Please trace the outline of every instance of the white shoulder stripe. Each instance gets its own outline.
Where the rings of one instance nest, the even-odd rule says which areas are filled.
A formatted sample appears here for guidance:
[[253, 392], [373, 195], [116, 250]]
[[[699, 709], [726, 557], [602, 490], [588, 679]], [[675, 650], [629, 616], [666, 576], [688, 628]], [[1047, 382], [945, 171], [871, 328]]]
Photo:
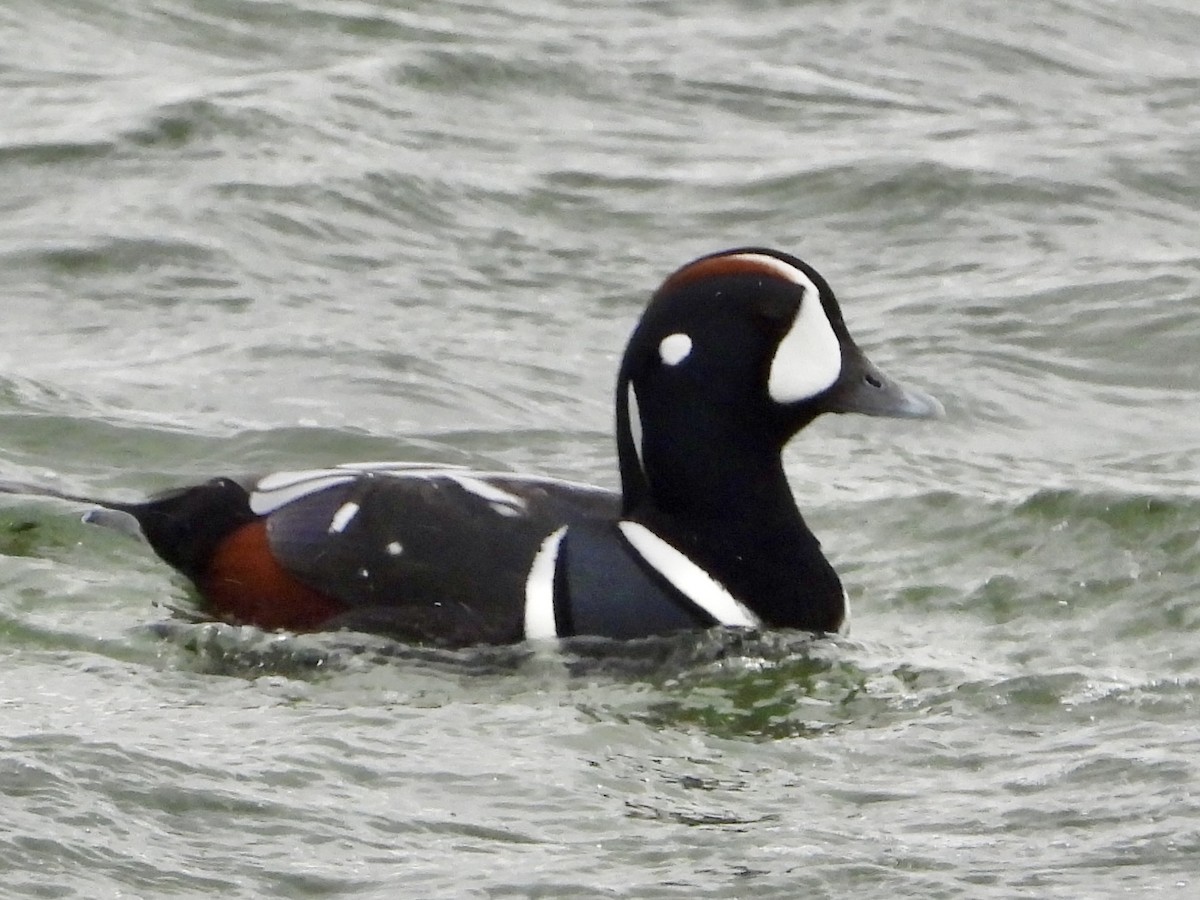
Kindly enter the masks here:
[[554, 580], [560, 546], [568, 526], [563, 526], [548, 536], [543, 542], [533, 561], [527, 577], [525, 592], [524, 628], [526, 638], [532, 640], [558, 638], [557, 625], [554, 608]]
[[[450, 481], [466, 492], [488, 503], [496, 514], [508, 517], [523, 515], [527, 509], [527, 501], [515, 491], [527, 486], [542, 485], [559, 487], [576, 491], [608, 492], [598, 487], [542, 476], [497, 472], [478, 472], [462, 466], [424, 463], [380, 462], [376, 463], [347, 463], [328, 468], [277, 472], [263, 477], [253, 486], [250, 498], [251, 509], [258, 515], [266, 515], [296, 500], [364, 476], [373, 476], [386, 479], [415, 479], [428, 482]], [[510, 484], [514, 490], [504, 489], [503, 484]]]
[[761, 625], [760, 619], [710, 575], [688, 557], [640, 524], [629, 521], [619, 521], [618, 527], [634, 550], [677, 589], [722, 625], [742, 627], [757, 627]]

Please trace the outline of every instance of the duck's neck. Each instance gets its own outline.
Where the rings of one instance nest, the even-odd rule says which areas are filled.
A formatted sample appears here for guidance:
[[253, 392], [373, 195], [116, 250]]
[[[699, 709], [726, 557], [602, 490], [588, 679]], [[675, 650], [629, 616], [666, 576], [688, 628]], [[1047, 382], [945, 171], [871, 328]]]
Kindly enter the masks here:
[[652, 423], [637, 448], [634, 429], [617, 422], [626, 517], [642, 522], [693, 558], [771, 626], [821, 631], [835, 631], [841, 624], [844, 602], [841, 584], [797, 507], [783, 469], [780, 443], [753, 440], [770, 429], [750, 428], [715, 409], [689, 410], [676, 421], [677, 409], [646, 410], [645, 422]]

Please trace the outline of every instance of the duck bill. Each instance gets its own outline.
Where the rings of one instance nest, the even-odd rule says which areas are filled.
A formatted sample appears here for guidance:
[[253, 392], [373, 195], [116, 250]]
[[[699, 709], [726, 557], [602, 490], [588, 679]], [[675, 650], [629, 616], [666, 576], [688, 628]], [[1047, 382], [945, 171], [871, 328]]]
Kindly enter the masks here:
[[844, 354], [843, 370], [838, 380], [828, 391], [824, 403], [825, 411], [840, 413], [855, 413], [880, 417], [926, 419], [943, 417], [945, 411], [943, 405], [931, 395], [918, 389], [906, 386], [886, 376], [857, 349]]

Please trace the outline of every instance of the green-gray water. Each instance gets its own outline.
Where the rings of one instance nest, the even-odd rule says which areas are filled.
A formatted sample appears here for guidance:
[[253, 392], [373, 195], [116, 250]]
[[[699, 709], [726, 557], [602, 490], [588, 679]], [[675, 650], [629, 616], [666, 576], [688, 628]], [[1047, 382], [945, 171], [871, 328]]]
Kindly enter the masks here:
[[792, 486], [852, 593], [852, 637], [812, 643], [797, 635], [689, 638], [616, 663], [522, 655], [441, 657], [343, 637], [288, 637], [190, 622], [188, 591], [141, 547], [83, 525], [69, 504], [5, 497], [0, 518], [0, 897], [1106, 897], [1159, 890], [1189, 898], [1200, 887], [1200, 407], [1200, 14], [1189, 0], [732, 2], [476, 3], [309, 0], [9, 0], [0, 18], [0, 477], [124, 497], [215, 474], [375, 458], [445, 460], [615, 484], [610, 395], [618, 353], [649, 291], [673, 267], [703, 252], [744, 244], [775, 245], [812, 261], [836, 287], [852, 330], [879, 365], [945, 401], [943, 423], [821, 420], [788, 449]]

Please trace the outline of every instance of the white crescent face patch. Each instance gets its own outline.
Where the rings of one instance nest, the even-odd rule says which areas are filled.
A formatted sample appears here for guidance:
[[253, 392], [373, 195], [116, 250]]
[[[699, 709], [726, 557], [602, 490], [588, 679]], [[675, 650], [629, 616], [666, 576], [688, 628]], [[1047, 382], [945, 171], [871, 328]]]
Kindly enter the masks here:
[[842, 366], [840, 343], [824, 310], [818, 288], [802, 271], [786, 265], [788, 279], [801, 286], [803, 294], [797, 312], [787, 332], [778, 345], [771, 363], [768, 381], [768, 393], [776, 403], [786, 404], [809, 399], [828, 389], [838, 380]]

